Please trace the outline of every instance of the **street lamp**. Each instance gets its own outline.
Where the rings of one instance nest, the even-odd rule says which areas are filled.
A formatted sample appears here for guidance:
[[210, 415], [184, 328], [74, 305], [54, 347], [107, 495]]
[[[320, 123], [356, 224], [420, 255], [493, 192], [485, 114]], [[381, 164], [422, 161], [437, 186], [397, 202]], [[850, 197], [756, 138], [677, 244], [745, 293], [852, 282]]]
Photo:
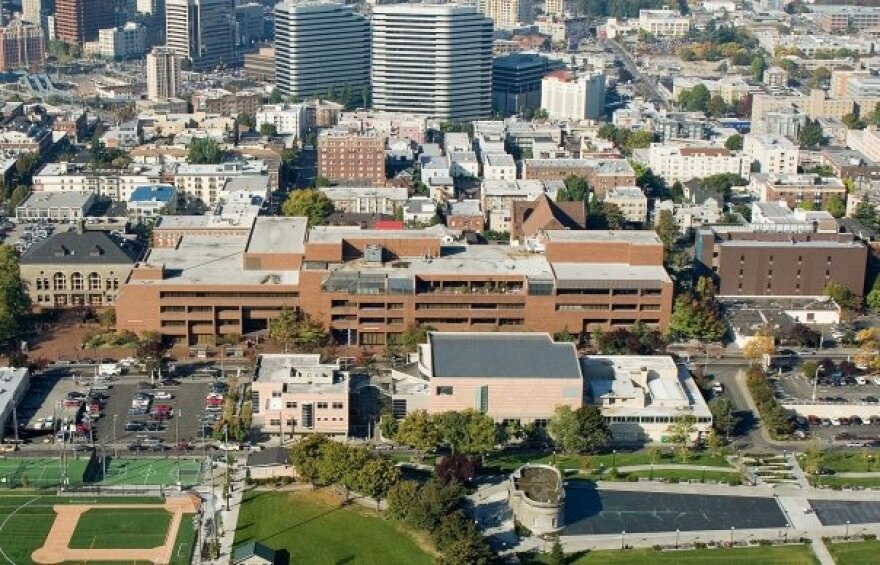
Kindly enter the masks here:
[[730, 545], [733, 546], [734, 544], [734, 537], [735, 527], [733, 526], [731, 526], [731, 532], [730, 541]]
[[812, 402], [815, 404], [816, 401], [817, 391], [818, 376], [819, 372], [823, 370], [823, 366], [819, 365], [815, 371], [814, 376], [813, 383], [812, 398]]
[[846, 522], [845, 539], [848, 539], [849, 535], [848, 536], [849, 532], [850, 520], [847, 520]]
[[679, 541], [680, 529], [676, 529], [676, 537], [675, 548], [678, 549], [679, 547]]
[[650, 465], [650, 480], [653, 481], [654, 475], [654, 465], [653, 461]]
[[621, 533], [621, 548], [622, 550], [625, 549], [625, 535], [626, 533], [624, 529]]
[[615, 468], [616, 470], [616, 450], [613, 450], [612, 453], [612, 468]]

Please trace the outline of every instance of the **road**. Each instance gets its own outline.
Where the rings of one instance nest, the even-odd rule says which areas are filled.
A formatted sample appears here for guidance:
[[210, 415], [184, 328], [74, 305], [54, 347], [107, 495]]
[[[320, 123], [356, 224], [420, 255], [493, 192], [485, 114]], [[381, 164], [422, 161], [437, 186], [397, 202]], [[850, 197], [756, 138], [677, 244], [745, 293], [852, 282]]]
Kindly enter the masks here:
[[670, 110], [670, 106], [667, 100], [661, 95], [654, 78], [645, 76], [641, 71], [631, 54], [619, 43], [615, 40], [607, 38], [606, 43], [620, 58], [624, 66], [632, 75], [637, 82], [641, 83], [650, 94], [650, 98], [660, 108]]

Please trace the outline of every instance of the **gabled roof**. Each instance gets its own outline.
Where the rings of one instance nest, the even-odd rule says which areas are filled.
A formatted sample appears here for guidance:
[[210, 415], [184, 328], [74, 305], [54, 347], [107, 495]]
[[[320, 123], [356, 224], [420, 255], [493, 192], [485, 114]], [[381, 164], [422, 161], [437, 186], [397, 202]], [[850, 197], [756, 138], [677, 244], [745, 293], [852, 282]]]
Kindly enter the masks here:
[[516, 239], [523, 235], [530, 236], [542, 231], [555, 230], [581, 230], [586, 229], [586, 210], [583, 201], [555, 202], [543, 193], [533, 202], [519, 201], [513, 201], [511, 234], [512, 238]]
[[80, 233], [76, 231], [58, 232], [46, 239], [33, 244], [21, 258], [20, 263], [26, 264], [133, 264], [139, 253], [136, 243], [111, 236], [106, 233], [97, 231], [91, 231]]
[[236, 547], [233, 551], [232, 562], [236, 563], [254, 556], [264, 559], [270, 562], [274, 562], [275, 558], [275, 551], [272, 549], [256, 541], [252, 541]]

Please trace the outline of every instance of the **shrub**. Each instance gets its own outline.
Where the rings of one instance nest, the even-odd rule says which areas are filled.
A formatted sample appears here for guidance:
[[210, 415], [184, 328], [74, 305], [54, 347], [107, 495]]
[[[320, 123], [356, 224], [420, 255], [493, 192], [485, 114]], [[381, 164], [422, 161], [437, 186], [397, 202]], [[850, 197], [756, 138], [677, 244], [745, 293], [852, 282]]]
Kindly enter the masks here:
[[652, 546], [652, 549], [655, 551], [663, 551], [663, 546], [658, 544], [656, 544]]
[[871, 541], [876, 540], [878, 536], [875, 534], [867, 534], [867, 533], [862, 535], [862, 539], [866, 541]]
[[632, 482], [637, 482], [639, 481], [639, 477], [635, 475], [628, 475], [627, 477], [627, 481]]
[[701, 549], [705, 549], [707, 548], [707, 544], [703, 542], [695, 542], [694, 544], [694, 548], [699, 550]]
[[772, 545], [771, 541], [767, 539], [761, 539], [757, 540], [758, 545], [762, 547], [768, 547]]
[[737, 474], [733, 474], [735, 475], [731, 475], [728, 479], [728, 484], [731, 486], [738, 486], [742, 485], [743, 481], [742, 476]]

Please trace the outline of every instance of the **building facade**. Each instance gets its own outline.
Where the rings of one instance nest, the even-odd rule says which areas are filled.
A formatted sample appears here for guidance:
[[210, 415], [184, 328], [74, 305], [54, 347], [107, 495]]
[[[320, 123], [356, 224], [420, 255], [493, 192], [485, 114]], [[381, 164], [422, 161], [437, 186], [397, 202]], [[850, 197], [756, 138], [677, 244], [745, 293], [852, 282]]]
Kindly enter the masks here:
[[375, 135], [331, 131], [323, 131], [318, 138], [317, 149], [317, 175], [328, 179], [332, 182], [351, 182], [362, 183], [368, 186], [384, 186], [386, 181], [385, 168], [385, 138]]
[[147, 92], [150, 100], [158, 100], [177, 97], [181, 80], [180, 58], [174, 50], [167, 47], [156, 47], [146, 57], [147, 75]]
[[54, 22], [55, 26], [54, 34], [57, 40], [73, 45], [81, 45], [85, 42], [97, 40], [99, 29], [113, 28], [116, 24], [115, 19], [115, 9], [113, 0], [55, 0]]
[[133, 22], [128, 22], [123, 26], [99, 30], [98, 39], [100, 53], [102, 57], [114, 59], [126, 59], [143, 57], [146, 50], [146, 29], [143, 25]]
[[541, 108], [546, 110], [550, 119], [578, 121], [588, 119], [599, 119], [604, 112], [605, 90], [605, 77], [601, 72], [588, 76], [577, 77], [568, 71], [560, 70], [554, 71], [543, 77], [541, 84]]
[[195, 70], [207, 70], [223, 65], [234, 64], [234, 20], [233, 3], [228, 0], [166, 0], [166, 46], [174, 51], [183, 59], [187, 59]]
[[654, 173], [663, 178], [669, 183], [680, 182], [685, 182], [694, 178], [703, 178], [714, 175], [728, 173], [741, 175], [743, 166], [740, 154], [721, 147], [678, 146], [665, 144], [652, 144], [648, 151], [648, 165]]
[[482, 13], [493, 20], [495, 29], [511, 30], [524, 25], [531, 23], [532, 19], [531, 15], [532, 5], [531, 0], [481, 0], [480, 5]]
[[508, 116], [516, 114], [527, 115], [536, 111], [541, 107], [541, 80], [546, 74], [555, 69], [557, 65], [548, 58], [537, 54], [514, 53], [493, 59], [492, 88], [493, 111], [502, 116]]
[[368, 20], [346, 5], [328, 2], [278, 3], [275, 12], [275, 79], [277, 86], [282, 93], [299, 98], [324, 95], [332, 90], [340, 92], [347, 87], [358, 93], [370, 85], [370, 29]]
[[426, 115], [449, 121], [466, 121], [484, 118], [492, 113], [492, 59], [493, 29], [491, 21], [469, 7], [452, 5], [391, 4], [377, 6], [373, 9], [371, 78], [373, 107], [378, 110]]
[[0, 71], [6, 71], [14, 69], [38, 67], [44, 63], [45, 59], [44, 34], [41, 28], [37, 25], [32, 25], [19, 20], [13, 20], [9, 25], [0, 29]]

